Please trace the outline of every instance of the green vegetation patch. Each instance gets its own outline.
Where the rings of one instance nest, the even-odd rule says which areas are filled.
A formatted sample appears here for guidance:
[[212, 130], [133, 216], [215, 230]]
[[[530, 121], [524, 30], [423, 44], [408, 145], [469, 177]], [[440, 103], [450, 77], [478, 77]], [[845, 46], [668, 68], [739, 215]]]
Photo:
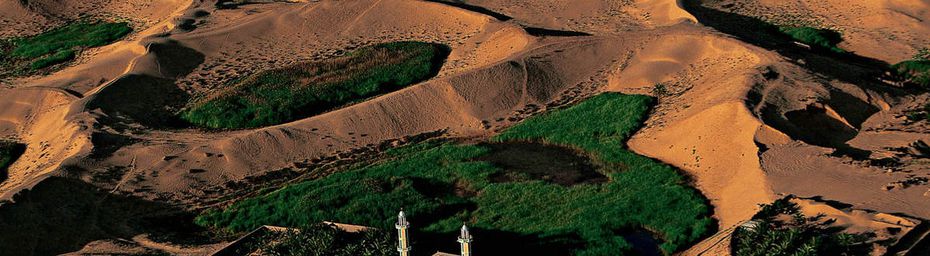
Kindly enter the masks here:
[[0, 68], [0, 76], [24, 74], [71, 60], [83, 49], [102, 46], [112, 43], [129, 34], [132, 30], [128, 23], [123, 22], [117, 23], [79, 21], [34, 36], [4, 40], [0, 45]]
[[794, 197], [790, 196], [775, 201], [771, 204], [762, 205], [762, 209], [748, 222], [740, 227], [734, 232], [732, 242], [732, 249], [735, 256], [750, 256], [795, 255], [799, 256], [816, 255], [868, 255], [873, 244], [867, 242], [869, 238], [867, 234], [855, 234], [841, 233], [842, 229], [826, 227], [825, 223], [831, 220], [824, 220], [822, 215], [814, 216], [806, 216], [800, 212], [799, 206], [790, 200]]
[[180, 114], [182, 118], [195, 125], [208, 128], [221, 129], [251, 128], [279, 124], [315, 115], [341, 106], [400, 89], [409, 85], [428, 79], [437, 73], [448, 53], [447, 46], [420, 42], [394, 42], [367, 47], [351, 52], [345, 56], [324, 61], [300, 64], [288, 67], [260, 72], [237, 81], [227, 89], [194, 102], [191, 107]]
[[630, 252], [636, 245], [624, 238], [633, 230], [646, 230], [658, 239], [658, 248], [667, 253], [674, 252], [698, 240], [714, 226], [706, 200], [695, 190], [688, 186], [684, 177], [671, 167], [628, 151], [623, 144], [639, 126], [649, 110], [652, 100], [646, 96], [609, 93], [594, 97], [575, 106], [531, 118], [493, 138], [498, 142], [518, 141], [542, 143], [575, 149], [586, 154], [609, 180], [602, 183], [580, 183], [568, 186], [534, 179], [503, 182], [494, 181], [491, 177], [502, 172], [501, 167], [477, 159], [490, 153], [491, 148], [481, 144], [469, 145], [433, 141], [387, 151], [386, 159], [371, 165], [288, 186], [261, 196], [240, 201], [224, 209], [207, 210], [197, 220], [198, 224], [236, 231], [246, 231], [262, 225], [298, 226], [326, 220], [392, 229], [398, 209], [405, 209], [416, 227], [414, 240], [424, 241], [432, 237], [448, 237], [448, 244], [463, 221], [469, 223], [485, 248], [507, 248], [517, 244], [528, 245], [517, 249], [525, 253], [534, 248], [552, 249], [543, 254], [571, 253], [581, 255], [620, 255]]
[[832, 30], [804, 26], [800, 27], [782, 26], [778, 29], [783, 33], [791, 37], [797, 41], [808, 45], [816, 49], [828, 50], [837, 53], [846, 53], [846, 51], [836, 46], [843, 41], [842, 36], [839, 32]]
[[16, 161], [25, 151], [25, 145], [17, 143], [6, 141], [0, 141], [0, 184], [7, 178], [7, 170], [12, 163]]

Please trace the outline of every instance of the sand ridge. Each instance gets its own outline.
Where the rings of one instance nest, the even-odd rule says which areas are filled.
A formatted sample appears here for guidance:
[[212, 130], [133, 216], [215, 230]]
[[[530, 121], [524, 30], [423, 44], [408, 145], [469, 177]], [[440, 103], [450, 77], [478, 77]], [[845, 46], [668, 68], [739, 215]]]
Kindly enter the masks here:
[[[754, 214], [756, 205], [770, 201], [772, 194], [759, 164], [754, 137], [763, 124], [754, 117], [743, 102], [756, 67], [772, 60], [771, 56], [755, 53], [754, 49], [731, 40], [707, 35], [694, 34], [690, 35], [671, 35], [658, 38], [633, 58], [629, 67], [616, 74], [609, 89], [653, 94], [659, 97], [659, 105], [646, 123], [646, 127], [627, 143], [636, 152], [653, 157], [681, 168], [694, 179], [697, 186], [715, 207], [715, 214], [721, 229], [737, 224]], [[655, 84], [663, 84], [665, 92], [659, 92], [654, 89]]]

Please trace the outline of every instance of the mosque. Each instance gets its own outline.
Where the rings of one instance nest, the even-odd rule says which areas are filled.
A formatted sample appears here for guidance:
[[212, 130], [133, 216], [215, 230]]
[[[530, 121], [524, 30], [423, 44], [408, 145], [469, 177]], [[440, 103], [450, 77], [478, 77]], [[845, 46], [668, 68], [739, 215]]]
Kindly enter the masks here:
[[[400, 256], [410, 256], [410, 252], [412, 248], [409, 243], [409, 231], [410, 223], [406, 220], [406, 215], [402, 209], [398, 215], [398, 220], [395, 226], [398, 232], [398, 251]], [[460, 245], [460, 252], [459, 256], [472, 256], [471, 251], [471, 244], [473, 239], [466, 225], [464, 223], [460, 230], [460, 234], [457, 241]], [[444, 253], [442, 252], [437, 252], [432, 256], [454, 256], [455, 254]]]

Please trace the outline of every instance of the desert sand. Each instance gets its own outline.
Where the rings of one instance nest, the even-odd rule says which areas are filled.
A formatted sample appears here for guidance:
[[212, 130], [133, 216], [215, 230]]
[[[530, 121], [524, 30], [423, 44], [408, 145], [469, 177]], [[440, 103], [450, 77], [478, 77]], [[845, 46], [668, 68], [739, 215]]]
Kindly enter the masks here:
[[[925, 183], [901, 185], [915, 177], [930, 177], [930, 160], [895, 150], [919, 140], [930, 143], [930, 123], [906, 121], [902, 114], [926, 104], [930, 96], [876, 79], [858, 79], [877, 72], [873, 66], [836, 67], [850, 73], [845, 76], [816, 64], [834, 61], [834, 57], [807, 54], [752, 42], [707, 21], [725, 12], [774, 21], [818, 24], [841, 31], [845, 41], [838, 46], [875, 62], [894, 63], [909, 58], [918, 48], [930, 46], [930, 3], [919, 0], [848, 1], [689, 1], [661, 0], [611, 1], [426, 1], [412, 0], [264, 2], [218, 10], [214, 1], [161, 0], [157, 1], [27, 1], [0, 2], [0, 38], [33, 35], [81, 16], [116, 17], [130, 21], [136, 31], [120, 42], [86, 51], [76, 61], [50, 73], [0, 81], [0, 136], [27, 144], [26, 153], [9, 168], [9, 178], [0, 184], [0, 199], [7, 199], [52, 177], [76, 179], [108, 192], [195, 210], [216, 203], [251, 180], [285, 169], [301, 170], [312, 163], [353, 159], [359, 152], [437, 132], [452, 138], [487, 137], [528, 117], [607, 91], [653, 95], [659, 100], [643, 128], [626, 144], [634, 151], [680, 168], [712, 205], [719, 232], [684, 254], [723, 255], [727, 231], [749, 219], [761, 204], [788, 194], [839, 201], [853, 206], [842, 210], [806, 202], [804, 209], [838, 216], [839, 222], [865, 230], [880, 230], [891, 224], [882, 218], [930, 219], [930, 187]], [[347, 50], [377, 43], [406, 40], [437, 42], [451, 46], [451, 54], [437, 77], [413, 86], [323, 114], [274, 126], [246, 130], [212, 131], [172, 125], [169, 118], [192, 98], [200, 97], [254, 71], [335, 56]], [[94, 252], [152, 252], [201, 255], [213, 248], [185, 248], [146, 239], [143, 233], [128, 241], [95, 238], [71, 251]], [[900, 160], [894, 168], [873, 164], [887, 156]]]

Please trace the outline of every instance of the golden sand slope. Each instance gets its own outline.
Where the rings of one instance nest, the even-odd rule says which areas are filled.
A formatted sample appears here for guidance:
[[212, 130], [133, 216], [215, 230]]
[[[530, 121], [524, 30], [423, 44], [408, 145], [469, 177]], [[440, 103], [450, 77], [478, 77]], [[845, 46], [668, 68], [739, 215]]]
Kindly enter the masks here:
[[658, 95], [660, 104], [647, 122], [647, 127], [631, 139], [628, 144], [634, 151], [653, 157], [681, 168], [694, 178], [697, 186], [711, 201], [715, 208], [715, 214], [722, 228], [737, 224], [755, 213], [756, 205], [770, 201], [772, 197], [757, 157], [757, 149], [753, 142], [753, 138], [762, 125], [750, 112], [742, 102], [748, 90], [749, 77], [753, 75], [753, 68], [768, 59], [754, 52], [755, 50], [734, 41], [710, 35], [668, 35], [660, 37], [646, 47], [631, 60], [630, 66], [617, 74], [610, 84], [612, 90], [629, 90], [650, 93], [655, 84], [662, 83], [668, 92], [664, 95]]
[[33, 88], [13, 90], [0, 89], [0, 131], [0, 137], [10, 137], [28, 143], [25, 153], [9, 169], [9, 178], [0, 185], [0, 198], [9, 198], [21, 189], [30, 187], [58, 169], [64, 160], [81, 152], [89, 151], [90, 142], [87, 133], [87, 126], [81, 126], [68, 120], [68, 116], [71, 110], [69, 105], [78, 99], [73, 95], [60, 89], [50, 88]]

